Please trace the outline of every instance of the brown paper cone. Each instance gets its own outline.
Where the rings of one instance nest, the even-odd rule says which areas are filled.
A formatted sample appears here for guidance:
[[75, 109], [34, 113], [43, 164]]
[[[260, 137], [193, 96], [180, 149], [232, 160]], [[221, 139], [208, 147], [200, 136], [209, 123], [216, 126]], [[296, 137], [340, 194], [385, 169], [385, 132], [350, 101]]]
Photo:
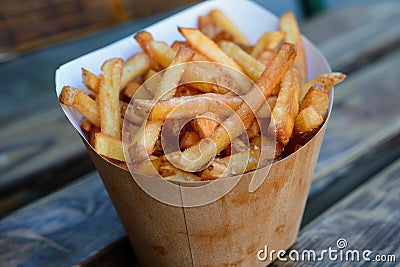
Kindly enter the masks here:
[[[153, 198], [141, 189], [132, 177], [129, 171], [124, 170], [110, 163], [96, 153], [91, 146], [84, 141], [124, 226], [131, 243], [140, 262], [144, 266], [264, 266], [271, 262], [271, 258], [261, 262], [257, 256], [258, 252], [267, 246], [269, 251], [287, 250], [296, 240], [315, 166], [326, 127], [326, 122], [319, 132], [303, 147], [288, 157], [273, 164], [263, 184], [254, 192], [250, 193], [248, 189], [252, 174], [245, 174], [234, 188], [222, 198], [204, 206], [186, 208], [167, 205]], [[176, 192], [166, 192], [179, 196], [180, 192], [177, 186]], [[182, 200], [185, 201], [185, 196], [181, 195]]]

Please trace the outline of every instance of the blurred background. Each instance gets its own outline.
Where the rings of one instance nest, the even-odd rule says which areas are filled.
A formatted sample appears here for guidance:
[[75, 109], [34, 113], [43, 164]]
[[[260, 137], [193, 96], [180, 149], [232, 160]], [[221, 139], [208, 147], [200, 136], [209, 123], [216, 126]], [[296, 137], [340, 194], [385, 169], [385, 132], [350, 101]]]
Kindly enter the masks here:
[[[68, 182], [94, 170], [93, 166], [80, 140], [61, 112], [54, 91], [54, 74], [57, 67], [70, 60], [115, 41], [199, 1], [187, 0], [46, 0], [0, 0], [0, 217], [31, 201], [47, 194], [64, 185]], [[256, 0], [256, 2], [278, 15], [290, 10], [294, 11], [302, 27], [309, 21], [330, 11], [347, 5], [381, 1], [374, 0]]]
[[[201, 1], [195, 0], [173, 0], [169, 1], [155, 0], [102, 0], [98, 1], [92, 0], [28, 0], [24, 1], [18, 0], [0, 0], [0, 61], [6, 61], [21, 53], [25, 53], [44, 46], [98, 32], [133, 19], [143, 18], [189, 5]], [[300, 22], [327, 10], [356, 2], [367, 3], [375, 0], [283, 0], [279, 1], [267, 0], [254, 0], [278, 15], [288, 10], [294, 11]]]

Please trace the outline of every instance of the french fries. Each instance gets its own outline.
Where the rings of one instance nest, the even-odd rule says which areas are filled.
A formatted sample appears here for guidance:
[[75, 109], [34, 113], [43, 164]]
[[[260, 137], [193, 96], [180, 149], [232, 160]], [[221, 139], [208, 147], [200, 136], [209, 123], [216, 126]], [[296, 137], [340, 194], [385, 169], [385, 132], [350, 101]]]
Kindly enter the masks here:
[[179, 27], [178, 29], [190, 44], [191, 46], [211, 60], [215, 62], [225, 64], [237, 70], [242, 71], [242, 68], [233, 60], [221, 50], [215, 42], [210, 39], [200, 31], [196, 29], [190, 28], [183, 28]]
[[[124, 65], [122, 71], [122, 75], [119, 89], [121, 90], [125, 88], [128, 84], [128, 83], [132, 81], [137, 77], [145, 73], [149, 70], [150, 66], [150, 61], [147, 55], [143, 53], [139, 53], [129, 59]], [[91, 72], [84, 68], [82, 68], [82, 78], [84, 85], [94, 93], [99, 93], [100, 82], [100, 78]]]
[[300, 99], [298, 100], [302, 101], [310, 88], [314, 85], [318, 83], [328, 92], [329, 94], [334, 85], [335, 85], [343, 81], [346, 77], [346, 75], [341, 73], [335, 72], [333, 73], [327, 74], [320, 76], [316, 77], [310, 81], [301, 86], [300, 91]]
[[220, 40], [219, 45], [224, 52], [235, 60], [243, 69], [246, 74], [255, 82], [258, 80], [262, 73], [264, 69], [265, 68], [263, 64], [256, 60], [255, 58], [248, 54], [237, 45], [235, 43], [226, 41], [221, 41]]
[[235, 26], [232, 21], [228, 18], [219, 10], [213, 9], [215, 10], [210, 11], [209, 16], [213, 21], [215, 25], [223, 31], [228, 33], [233, 36], [233, 41], [240, 44], [245, 45], [250, 45], [249, 41]]
[[[236, 113], [230, 116], [219, 125], [211, 137], [213, 143], [209, 146], [215, 146], [215, 152], [208, 148], [201, 148], [201, 144], [189, 148], [182, 153], [175, 153], [169, 157], [175, 166], [190, 172], [195, 172], [202, 168], [205, 164], [209, 163], [216, 154], [226, 148], [230, 142], [230, 138], [234, 138], [238, 136], [253, 123], [254, 119], [250, 106], [257, 111], [265, 103], [265, 97], [268, 98], [273, 89], [281, 80], [292, 64], [296, 53], [293, 44], [285, 43], [280, 49], [269, 65], [264, 71], [252, 90], [244, 96], [245, 103], [241, 104]], [[193, 154], [197, 155], [196, 160], [192, 159], [189, 163], [188, 159], [193, 158]], [[260, 91], [264, 98], [260, 97]]]
[[299, 72], [300, 76], [300, 84], [304, 84], [307, 79], [307, 66], [306, 57], [304, 49], [304, 45], [302, 37], [295, 17], [293, 12], [287, 12], [280, 17], [279, 22], [279, 27], [281, 31], [285, 33], [285, 41], [290, 43], [295, 44], [296, 48], [297, 54], [294, 65]]
[[96, 101], [83, 92], [75, 88], [68, 86], [64, 86], [61, 93], [59, 97], [59, 101], [64, 105], [71, 106], [79, 112], [88, 120], [93, 124], [98, 127], [100, 127], [100, 117], [96, 102]]
[[211, 138], [212, 135], [219, 123], [220, 116], [215, 113], [211, 112], [207, 112], [202, 115], [195, 118], [194, 123], [194, 127], [197, 131], [200, 137], [203, 138]]
[[272, 120], [270, 126], [271, 131], [275, 132], [277, 139], [281, 144], [285, 145], [288, 143], [293, 131], [295, 117], [297, 116], [299, 109], [298, 99], [299, 89], [298, 74], [295, 69], [291, 69], [287, 71], [287, 72], [281, 83], [281, 88], [275, 105], [272, 111]]
[[300, 112], [295, 119], [295, 125], [294, 123], [295, 131], [298, 133], [304, 133], [309, 132], [318, 127], [323, 123], [323, 118], [319, 113], [314, 106], [309, 106], [304, 109], [300, 111]]
[[311, 87], [302, 101], [300, 106], [300, 110], [302, 110], [310, 106], [313, 106], [318, 113], [323, 117], [321, 118], [326, 118], [328, 112], [329, 104], [329, 98], [328, 93], [323, 89], [325, 88], [320, 88], [316, 86], [312, 86], [314, 87]]
[[121, 161], [125, 161], [121, 140], [118, 138], [113, 137], [109, 135], [100, 132], [95, 134], [95, 147], [97, 152], [101, 155], [106, 156], [112, 159], [115, 159]]
[[100, 117], [101, 131], [104, 133], [117, 138], [121, 137], [120, 115], [119, 92], [120, 85], [121, 81], [122, 69], [122, 59], [110, 59], [105, 62], [101, 68], [103, 72], [100, 77], [100, 86], [98, 98], [98, 102]]
[[84, 68], [82, 68], [82, 80], [84, 84], [88, 89], [97, 94], [99, 92], [100, 82], [100, 78], [88, 70]]
[[81, 128], [86, 133], [91, 144], [99, 154], [122, 168], [128, 168], [142, 174], [180, 182], [210, 180], [237, 175], [257, 169], [288, 155], [305, 144], [303, 136], [307, 135], [308, 141], [315, 134], [324, 122], [329, 112], [329, 96], [333, 86], [343, 81], [347, 76], [339, 72], [318, 76], [307, 82], [307, 68], [303, 40], [293, 13], [286, 13], [279, 19], [278, 30], [262, 33], [256, 43], [252, 44], [227, 16], [219, 10], [212, 10], [198, 19], [198, 29], [177, 27], [184, 40], [177, 40], [170, 45], [160, 40], [155, 40], [150, 32], [142, 31], [133, 36], [143, 50], [123, 60], [118, 58], [107, 59], [102, 65], [100, 75], [82, 67], [82, 82], [87, 91], [67, 86], [63, 87], [59, 100], [64, 106], [73, 108], [82, 114]]
[[[238, 97], [210, 93], [208, 94], [202, 94], [194, 96], [186, 96], [173, 98], [159, 101], [153, 100], [135, 99], [133, 100], [136, 108], [133, 112], [144, 117], [148, 116], [149, 120], [165, 120], [167, 117], [171, 119], [177, 119], [197, 116], [209, 112], [217, 113], [222, 116], [228, 116], [232, 111], [230, 110], [236, 110], [241, 104], [243, 100]], [[221, 108], [221, 105], [223, 105], [227, 108]], [[190, 106], [191, 110], [187, 110]]]
[[165, 72], [159, 86], [155, 91], [154, 98], [158, 100], [165, 100], [170, 98], [174, 96], [176, 91], [176, 87], [177, 87], [186, 66], [180, 63], [189, 62], [195, 54], [185, 47], [181, 47], [178, 51], [171, 63], [170, 67]]
[[285, 33], [280, 31], [272, 31], [270, 32], [266, 32], [259, 38], [252, 51], [251, 54], [254, 58], [258, 58], [262, 53], [263, 52], [267, 50], [273, 50], [277, 48], [279, 44], [283, 41], [285, 37]]

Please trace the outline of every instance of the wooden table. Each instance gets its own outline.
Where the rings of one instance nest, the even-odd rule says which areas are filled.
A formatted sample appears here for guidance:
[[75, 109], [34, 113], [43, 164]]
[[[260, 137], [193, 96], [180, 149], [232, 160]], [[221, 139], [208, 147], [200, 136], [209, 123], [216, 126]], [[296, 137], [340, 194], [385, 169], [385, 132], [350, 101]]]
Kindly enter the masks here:
[[[400, 107], [399, 73], [400, 59], [400, 3], [396, 1], [377, 1], [377, 3], [360, 6], [354, 6], [324, 14], [302, 25], [302, 30], [324, 53], [335, 70], [346, 72], [349, 76], [348, 80], [336, 88], [334, 106], [312, 184], [300, 235], [292, 250], [326, 249], [330, 246], [334, 247], [338, 238], [345, 238], [350, 246], [361, 250], [367, 248], [381, 253], [394, 254], [400, 262], [399, 186], [400, 174]], [[108, 265], [137, 266], [134, 254], [130, 247], [121, 224], [97, 173], [93, 169], [78, 136], [66, 121], [53, 96], [47, 98], [50, 104], [36, 102], [36, 111], [18, 115], [18, 120], [7, 120], [1, 117], [0, 146], [0, 196], [13, 195], [12, 202], [25, 206], [0, 220], [0, 266], [31, 265]], [[15, 68], [24, 62], [33, 67], [43, 54], [54, 55], [57, 61], [61, 61], [61, 56], [55, 56], [62, 51], [71, 51], [70, 57], [74, 57], [103, 45], [106, 39], [110, 42], [153, 22], [150, 20], [135, 21], [99, 35], [65, 44], [18, 59], [7, 67]], [[41, 196], [57, 187], [62, 188], [27, 205], [26, 200]], [[304, 262], [275, 262], [274, 265], [303, 266]], [[37, 189], [46, 184], [47, 191], [20, 189], [27, 184]], [[322, 267], [335, 262], [319, 262]], [[64, 182], [72, 180], [72, 184], [64, 186]], [[82, 47], [82, 51], [76, 52], [77, 47]], [[56, 151], [65, 151], [61, 155]], [[26, 132], [32, 133], [27, 137]]]

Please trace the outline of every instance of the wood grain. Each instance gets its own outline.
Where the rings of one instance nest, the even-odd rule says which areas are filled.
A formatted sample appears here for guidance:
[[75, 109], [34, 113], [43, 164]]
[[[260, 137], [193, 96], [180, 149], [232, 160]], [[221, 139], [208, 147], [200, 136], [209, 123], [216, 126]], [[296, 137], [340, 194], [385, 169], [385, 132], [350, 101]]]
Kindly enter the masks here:
[[97, 252], [120, 238], [124, 235], [124, 231], [115, 211], [100, 179], [96, 172], [84, 177], [77, 182], [18, 211], [0, 221], [0, 266], [71, 266], [89, 257], [93, 252]]
[[44, 110], [39, 110], [22, 118], [13, 121], [0, 130], [0, 217], [5, 215], [6, 213], [48, 193], [74, 179], [92, 171], [94, 167], [83, 145], [77, 136], [77, 133], [69, 123], [59, 107], [49, 107]]
[[[400, 212], [399, 208], [400, 204], [399, 192], [400, 182], [400, 160], [389, 166], [357, 190], [324, 213], [302, 230], [295, 244], [291, 249], [301, 251], [314, 249], [317, 253], [329, 248], [338, 249], [336, 242], [341, 238], [345, 238], [348, 244], [347, 249], [352, 249], [362, 251], [367, 249], [373, 251], [371, 258], [378, 254], [395, 255], [397, 260], [397, 264], [400, 258], [400, 241], [399, 237], [400, 227]], [[346, 262], [330, 261], [326, 256], [323, 261], [317, 262], [317, 266], [354, 266], [356, 263]], [[281, 262], [276, 262], [271, 266], [303, 266], [312, 262], [297, 262], [289, 261], [285, 263]], [[368, 262], [362, 261], [356, 264], [363, 267]], [[385, 266], [398, 266], [394, 262], [385, 264]], [[370, 263], [371, 266], [378, 266], [378, 263]]]
[[398, 74], [397, 67], [400, 63], [400, 50], [399, 50], [388, 55], [379, 61], [350, 76], [343, 85], [338, 86], [336, 95], [338, 99], [334, 106], [332, 116], [329, 122], [328, 127], [316, 172], [315, 180], [322, 179], [349, 165], [356, 159], [364, 155], [369, 151], [380, 152], [376, 150], [385, 143], [392, 139], [398, 139], [400, 130], [400, 123], [398, 99], [400, 99], [400, 92], [397, 85], [400, 83], [400, 77]]
[[333, 68], [338, 71], [349, 72], [361, 67], [370, 62], [386, 54], [391, 50], [399, 47], [400, 41], [400, 2], [395, 0], [385, 0], [367, 4], [350, 5], [332, 12], [327, 12], [315, 18], [301, 28], [302, 32], [311, 40], [316, 43], [319, 48], [327, 58]]

